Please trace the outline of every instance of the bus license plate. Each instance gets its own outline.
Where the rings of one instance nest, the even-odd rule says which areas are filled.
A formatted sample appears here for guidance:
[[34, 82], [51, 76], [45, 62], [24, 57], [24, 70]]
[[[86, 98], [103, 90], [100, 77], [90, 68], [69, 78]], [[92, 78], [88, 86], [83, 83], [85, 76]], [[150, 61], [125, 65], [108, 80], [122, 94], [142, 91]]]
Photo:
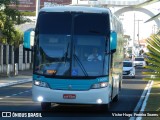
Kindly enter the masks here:
[[66, 99], [76, 99], [76, 95], [74, 94], [63, 94], [63, 98]]

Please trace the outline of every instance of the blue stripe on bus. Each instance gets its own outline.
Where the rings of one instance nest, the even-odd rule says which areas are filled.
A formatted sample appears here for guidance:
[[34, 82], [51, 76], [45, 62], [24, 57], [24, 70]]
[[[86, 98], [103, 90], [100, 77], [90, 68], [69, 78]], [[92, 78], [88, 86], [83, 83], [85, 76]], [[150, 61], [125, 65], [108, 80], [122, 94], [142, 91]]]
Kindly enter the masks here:
[[102, 77], [94, 79], [82, 79], [84, 80], [80, 79], [65, 79], [51, 78], [47, 78], [43, 76], [38, 76], [37, 78], [37, 75], [33, 75], [33, 80], [38, 80], [48, 83], [48, 84], [51, 89], [60, 90], [89, 90], [93, 84], [95, 84], [101, 82], [106, 82], [110, 81], [108, 79], [108, 77]]

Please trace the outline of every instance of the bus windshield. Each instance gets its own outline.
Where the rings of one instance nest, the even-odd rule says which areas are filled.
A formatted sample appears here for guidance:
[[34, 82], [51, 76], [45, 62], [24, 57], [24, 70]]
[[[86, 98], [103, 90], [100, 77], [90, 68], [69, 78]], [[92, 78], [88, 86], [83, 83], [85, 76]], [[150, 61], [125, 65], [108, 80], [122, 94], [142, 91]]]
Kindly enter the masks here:
[[[106, 19], [109, 19], [108, 14], [96, 14], [88, 13], [84, 14], [76, 13], [55, 13], [49, 12], [51, 13], [42, 13], [40, 14], [37, 22], [35, 38], [35, 50], [34, 48], [35, 54], [34, 73], [37, 74], [46, 75], [52, 77], [91, 77], [97, 77], [107, 75], [106, 69], [108, 69], [108, 66], [104, 66], [104, 63], [110, 59], [104, 54], [109, 52], [106, 47], [108, 43], [107, 36], [109, 33], [109, 27], [108, 29], [109, 20], [107, 24]], [[45, 24], [42, 23], [48, 20]], [[95, 25], [99, 22], [98, 26]]]

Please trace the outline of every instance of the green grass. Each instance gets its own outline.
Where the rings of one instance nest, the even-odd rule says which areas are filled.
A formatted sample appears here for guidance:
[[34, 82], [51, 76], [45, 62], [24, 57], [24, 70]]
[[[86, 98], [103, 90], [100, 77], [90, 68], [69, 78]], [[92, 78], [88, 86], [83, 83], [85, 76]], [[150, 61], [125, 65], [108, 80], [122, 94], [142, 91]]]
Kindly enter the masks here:
[[27, 11], [21, 11], [20, 14], [21, 12], [22, 16], [35, 16], [36, 14], [36, 12], [34, 10], [33, 12]]
[[154, 81], [154, 83], [153, 83], [151, 91], [149, 96], [145, 110], [146, 111], [154, 111], [152, 112], [157, 111], [159, 112], [159, 117], [143, 117], [142, 120], [160, 120], [160, 81]]

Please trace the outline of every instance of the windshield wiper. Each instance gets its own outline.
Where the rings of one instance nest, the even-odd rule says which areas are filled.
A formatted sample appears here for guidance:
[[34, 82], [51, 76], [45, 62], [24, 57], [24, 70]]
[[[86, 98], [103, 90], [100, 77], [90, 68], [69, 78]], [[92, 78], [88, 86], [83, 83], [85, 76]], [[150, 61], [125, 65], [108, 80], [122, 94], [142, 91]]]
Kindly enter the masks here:
[[75, 54], [73, 54], [73, 55], [75, 59], [79, 65], [85, 76], [88, 76], [88, 74], [85, 69], [82, 63], [79, 59], [77, 55]]
[[96, 34], [100, 34], [100, 32], [95, 30], [91, 30], [88, 32]]

